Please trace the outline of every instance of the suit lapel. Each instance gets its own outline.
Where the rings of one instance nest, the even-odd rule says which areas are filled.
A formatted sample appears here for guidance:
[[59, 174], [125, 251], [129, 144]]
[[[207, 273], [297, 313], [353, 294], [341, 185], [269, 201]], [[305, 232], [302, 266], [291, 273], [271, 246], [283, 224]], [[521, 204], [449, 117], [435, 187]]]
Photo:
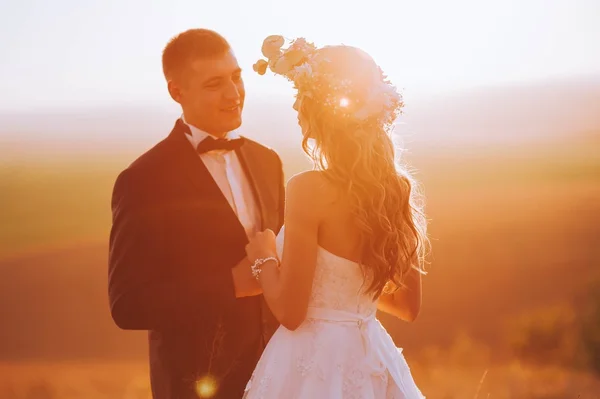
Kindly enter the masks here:
[[[225, 214], [232, 224], [237, 225], [245, 237], [244, 229], [237, 216], [208, 169], [185, 136], [187, 127], [179, 118], [167, 140], [171, 142], [174, 149], [174, 162], [178, 164], [177, 170], [181, 173], [185, 175], [187, 180], [198, 189], [198, 191], [202, 197], [202, 202], [206, 207], [209, 212], [212, 209], [224, 207], [228, 210]], [[221, 222], [230, 222], [224, 220]]]
[[191, 144], [185, 136], [187, 126], [179, 119], [178, 119], [173, 130], [169, 136], [169, 140], [176, 146], [174, 156], [176, 157], [175, 161], [180, 165], [181, 172], [186, 175], [190, 182], [199, 188], [208, 195], [218, 197], [218, 193], [226, 201], [225, 197], [221, 192], [216, 182], [213, 178], [205, 164], [194, 150]]

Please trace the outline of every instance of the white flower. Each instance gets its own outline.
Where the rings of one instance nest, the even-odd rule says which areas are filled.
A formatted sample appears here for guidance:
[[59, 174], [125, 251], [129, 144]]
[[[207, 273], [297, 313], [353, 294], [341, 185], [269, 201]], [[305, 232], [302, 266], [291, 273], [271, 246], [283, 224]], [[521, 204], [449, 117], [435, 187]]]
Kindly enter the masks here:
[[253, 70], [257, 72], [258, 74], [263, 75], [267, 72], [266, 71], [268, 65], [267, 61], [260, 59], [262, 60], [258, 60], [253, 66]]
[[264, 40], [261, 50], [263, 55], [268, 59], [277, 58], [281, 53], [281, 48], [286, 40], [282, 36], [278, 35], [271, 35]]
[[305, 38], [298, 38], [290, 45], [290, 49], [300, 49], [300, 50], [309, 48], [309, 46]]
[[278, 74], [285, 75], [291, 70], [293, 66], [290, 61], [290, 59], [286, 58], [285, 55], [281, 57], [275, 62], [275, 63], [272, 69], [273, 71], [274, 72]]
[[293, 80], [297, 81], [301, 80], [308, 79], [312, 76], [313, 73], [312, 66], [309, 62], [306, 62], [298, 66], [293, 69], [294, 74], [293, 76]]

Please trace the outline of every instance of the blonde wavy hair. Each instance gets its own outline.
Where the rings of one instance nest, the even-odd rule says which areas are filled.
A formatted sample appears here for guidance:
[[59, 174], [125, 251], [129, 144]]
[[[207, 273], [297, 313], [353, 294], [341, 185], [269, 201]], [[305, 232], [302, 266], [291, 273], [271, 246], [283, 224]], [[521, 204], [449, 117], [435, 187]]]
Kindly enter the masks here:
[[[389, 102], [390, 89], [395, 92], [394, 88], [372, 58], [359, 49], [348, 46], [328, 46], [314, 51], [303, 63], [310, 65], [312, 79], [303, 78], [301, 82], [294, 81], [297, 89], [297, 109], [303, 125], [303, 148], [314, 164], [332, 184], [342, 190], [349, 200], [360, 234], [362, 249], [361, 267], [369, 285], [366, 292], [378, 297], [383, 292], [389, 293], [403, 286], [407, 274], [413, 269], [424, 274], [425, 255], [429, 243], [426, 230], [427, 225], [422, 200], [415, 182], [406, 169], [396, 162], [396, 151], [391, 135], [393, 124], [403, 104], [400, 95], [392, 96], [396, 100]], [[371, 109], [365, 118], [365, 109]]]

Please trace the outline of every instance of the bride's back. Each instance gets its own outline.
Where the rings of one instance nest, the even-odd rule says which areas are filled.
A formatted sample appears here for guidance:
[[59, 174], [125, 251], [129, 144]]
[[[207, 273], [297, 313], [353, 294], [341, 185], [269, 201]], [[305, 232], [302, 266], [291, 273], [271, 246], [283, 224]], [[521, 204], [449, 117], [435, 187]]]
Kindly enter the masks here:
[[356, 219], [353, 215], [350, 201], [343, 194], [339, 188], [332, 186], [334, 185], [322, 177], [321, 189], [320, 192], [314, 194], [322, 196], [324, 209], [322, 211], [323, 218], [319, 227], [318, 240], [319, 245], [330, 252], [348, 260], [359, 263], [362, 257], [362, 252], [360, 240], [360, 232], [356, 223]]

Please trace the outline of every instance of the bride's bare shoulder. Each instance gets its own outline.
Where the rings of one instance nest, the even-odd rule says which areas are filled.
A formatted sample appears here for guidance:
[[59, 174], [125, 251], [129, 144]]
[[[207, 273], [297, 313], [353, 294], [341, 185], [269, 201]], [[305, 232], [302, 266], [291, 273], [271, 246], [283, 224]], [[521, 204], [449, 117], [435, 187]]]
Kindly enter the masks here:
[[287, 183], [288, 190], [296, 190], [300, 189], [304, 191], [309, 190], [314, 194], [316, 190], [323, 195], [333, 191], [333, 187], [330, 182], [326, 177], [324, 172], [315, 170], [311, 170], [305, 171], [292, 176]]
[[335, 193], [333, 187], [323, 172], [311, 170], [299, 173], [293, 176], [288, 180], [286, 189], [288, 201], [297, 202], [301, 202], [305, 206], [309, 205], [317, 207], [324, 206], [330, 202]]
[[287, 184], [295, 184], [298, 182], [307, 183], [315, 183], [319, 181], [326, 181], [324, 176], [324, 172], [316, 170], [309, 170], [301, 172], [294, 175], [288, 180]]

